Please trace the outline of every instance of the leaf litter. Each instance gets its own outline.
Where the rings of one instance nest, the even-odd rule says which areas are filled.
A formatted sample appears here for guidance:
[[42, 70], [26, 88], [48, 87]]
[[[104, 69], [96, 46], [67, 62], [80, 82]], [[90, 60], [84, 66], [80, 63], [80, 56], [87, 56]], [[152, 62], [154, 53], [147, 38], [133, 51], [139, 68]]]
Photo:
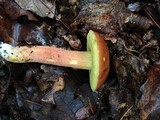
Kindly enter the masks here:
[[0, 119], [6, 120], [11, 119], [22, 120], [26, 119], [43, 120], [73, 120], [77, 119], [79, 120], [86, 119], [90, 120], [107, 119], [123, 120], [126, 119], [159, 120], [159, 68], [160, 54], [159, 43], [160, 35], [159, 24], [160, 5], [159, 1], [138, 1], [101, 0], [97, 1], [93, 0], [84, 1], [86, 0], [53, 1], [49, 0], [46, 1], [36, 0], [36, 4], [32, 1], [28, 1], [24, 4], [27, 1], [9, 0], [0, 0], [0, 41], [17, 46], [18, 45], [52, 45], [60, 48], [67, 49], [78, 50], [82, 51], [86, 50], [86, 35], [89, 29], [99, 32], [107, 41], [110, 50], [111, 62], [111, 69], [107, 80], [101, 89], [96, 92], [92, 92], [89, 86], [88, 75], [88, 71], [35, 63], [17, 64], [8, 62], [1, 59], [0, 72]]

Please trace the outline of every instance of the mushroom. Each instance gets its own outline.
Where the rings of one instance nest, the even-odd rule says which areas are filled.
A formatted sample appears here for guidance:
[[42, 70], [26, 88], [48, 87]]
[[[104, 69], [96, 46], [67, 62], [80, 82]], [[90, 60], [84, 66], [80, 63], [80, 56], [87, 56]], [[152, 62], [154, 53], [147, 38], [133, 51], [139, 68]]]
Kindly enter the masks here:
[[0, 54], [4, 60], [16, 63], [19, 63], [35, 62], [42, 63], [55, 65], [62, 66], [89, 70], [90, 78], [90, 84], [92, 91], [94, 91], [100, 88], [103, 84], [109, 72], [110, 66], [109, 50], [106, 43], [102, 37], [96, 32], [90, 30], [88, 34], [87, 35], [87, 51], [79, 51], [67, 50], [50, 46], [30, 46], [32, 47], [24, 46], [12, 46], [8, 44], [4, 43], [0, 43]]

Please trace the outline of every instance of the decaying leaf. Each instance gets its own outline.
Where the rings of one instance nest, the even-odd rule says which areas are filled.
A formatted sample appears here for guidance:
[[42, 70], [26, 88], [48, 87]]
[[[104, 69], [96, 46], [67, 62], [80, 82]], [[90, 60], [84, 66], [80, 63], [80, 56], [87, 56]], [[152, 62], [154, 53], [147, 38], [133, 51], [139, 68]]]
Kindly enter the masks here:
[[2, 5], [6, 12], [9, 16], [11, 19], [16, 19], [21, 16], [24, 15], [26, 15], [27, 16], [29, 20], [33, 20], [37, 21], [36, 17], [30, 12], [22, 9], [19, 5], [18, 7], [18, 3], [17, 5], [13, 0], [1, 0], [0, 3]]
[[52, 1], [44, 0], [26, 0], [28, 1], [24, 0], [15, 0], [18, 5], [25, 10], [29, 10], [33, 12], [42, 17], [46, 17], [53, 18], [55, 15], [55, 1], [53, 0], [53, 3]]
[[12, 37], [11, 39], [12, 29], [12, 22], [7, 14], [3, 9], [4, 8], [0, 7], [0, 39], [4, 42], [8, 43], [12, 43], [13, 41]]
[[65, 35], [63, 36], [64, 40], [65, 40], [69, 43], [72, 48], [76, 50], [80, 50], [82, 47], [81, 41], [77, 38], [78, 37], [74, 35], [70, 35], [68, 36]]
[[138, 14], [134, 14], [126, 8], [124, 3], [119, 1], [120, 0], [114, 0], [112, 1], [96, 3], [91, 3], [84, 5], [75, 20], [72, 26], [85, 26], [86, 28], [95, 30], [100, 32], [101, 33], [107, 34], [106, 40], [110, 39], [112, 40], [115, 36], [116, 38], [116, 33], [123, 30], [126, 24], [138, 27], [138, 28], [145, 29], [149, 28], [152, 24], [152, 21], [150, 20], [146, 17], [137, 15]]
[[63, 77], [59, 77], [58, 79], [54, 84], [52, 88], [53, 91], [56, 92], [64, 89], [65, 86], [64, 79]]
[[[32, 44], [50, 44], [52, 39], [50, 35], [49, 36], [48, 27], [46, 24], [37, 24], [33, 22], [31, 22], [27, 24], [23, 24], [19, 23], [15, 20], [11, 20], [23, 15], [23, 12], [19, 13], [14, 13], [15, 12], [17, 12], [16, 9], [12, 11], [7, 9], [14, 9], [14, 7], [17, 7], [13, 1], [10, 3], [9, 4], [8, 0], [3, 3], [3, 5], [7, 4], [6, 5], [4, 10], [2, 6], [0, 8], [0, 14], [1, 18], [0, 19], [0, 39], [4, 42], [16, 45], [22, 43], [20, 44], [27, 42], [25, 43]], [[21, 9], [18, 6], [18, 12], [20, 12]], [[14, 15], [15, 18], [12, 17], [13, 13]], [[30, 12], [29, 16], [31, 14]], [[12, 5], [13, 3], [13, 7]], [[5, 10], [6, 9], [8, 10]]]
[[132, 92], [132, 94], [134, 94], [138, 96], [139, 92], [139, 89], [138, 89], [143, 81], [145, 80], [145, 73], [146, 71], [143, 61], [140, 61], [137, 57], [127, 54], [128, 55], [120, 56], [115, 55], [114, 58], [114, 62], [115, 68], [119, 82], [122, 87], [130, 89]]
[[44, 45], [46, 44], [50, 44], [51, 42], [52, 37], [50, 36], [47, 28], [49, 27], [45, 24], [39, 25], [31, 22], [31, 23], [26, 24], [14, 23], [12, 25], [12, 38], [16, 41], [20, 43], [24, 43], [25, 42], [29, 44], [40, 44]]
[[51, 90], [50, 91], [45, 94], [45, 95], [41, 100], [41, 101], [52, 104], [55, 104], [55, 101], [53, 96], [54, 92], [55, 91]]
[[[57, 85], [53, 86], [52, 84], [57, 81], [59, 80], [59, 76], [63, 76], [64, 75], [64, 71], [65, 71], [63, 68], [49, 65], [41, 65], [41, 69], [45, 72], [41, 73], [38, 74], [42, 74], [39, 76], [41, 77], [37, 79], [37, 82], [39, 87], [42, 92], [46, 92], [49, 88], [52, 88], [53, 91], [56, 92], [54, 91], [58, 90], [58, 86]], [[63, 85], [59, 87], [62, 89], [63, 86], [64, 88], [64, 83]], [[60, 83], [63, 83], [63, 80], [60, 80]], [[56, 88], [57, 86], [57, 89]]]
[[89, 110], [85, 107], [80, 108], [76, 113], [75, 116], [77, 120], [82, 120], [88, 118], [90, 115]]
[[48, 103], [55, 104], [55, 101], [53, 96], [55, 92], [59, 91], [64, 89], [64, 79], [62, 77], [58, 77], [60, 78], [53, 84], [55, 85], [53, 85], [51, 90], [45, 94], [45, 95], [42, 99], [42, 101]]
[[160, 103], [160, 81], [159, 83], [160, 77], [160, 67], [158, 64], [157, 66], [153, 66], [149, 71], [147, 75], [147, 80], [141, 87], [142, 95], [138, 106], [141, 111], [141, 119], [144, 120], [159, 120], [160, 114], [159, 115]]
[[138, 114], [133, 110], [129, 108], [134, 105], [134, 99], [132, 95], [132, 92], [128, 89], [120, 89], [119, 91], [115, 90], [111, 90], [109, 98], [110, 108], [113, 120], [114, 119], [121, 119], [122, 117], [126, 118], [128, 117], [132, 117], [132, 115], [136, 117]]
[[0, 82], [0, 104], [2, 104], [3, 98], [4, 100], [6, 90], [8, 89], [8, 85], [10, 81], [9, 81], [8, 77], [2, 77], [1, 75]]

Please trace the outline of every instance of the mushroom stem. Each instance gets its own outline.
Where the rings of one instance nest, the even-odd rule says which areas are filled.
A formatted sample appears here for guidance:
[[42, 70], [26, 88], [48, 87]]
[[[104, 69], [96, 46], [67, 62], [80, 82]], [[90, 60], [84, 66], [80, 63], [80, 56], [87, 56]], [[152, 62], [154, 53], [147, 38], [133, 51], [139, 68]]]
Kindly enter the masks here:
[[91, 30], [90, 30], [88, 34], [87, 35], [87, 51], [85, 52], [81, 51], [77, 51], [65, 50], [61, 48], [59, 48], [48, 46], [40, 46], [26, 47], [28, 46], [15, 47], [5, 43], [1, 43], [0, 46], [0, 55], [6, 60], [11, 62], [20, 63], [35, 62], [49, 64], [61, 66], [76, 68], [89, 70], [90, 81], [90, 85], [93, 92], [94, 91], [98, 89], [102, 86], [108, 75], [110, 68], [110, 61], [109, 50], [106, 43], [102, 37], [97, 33]]
[[52, 46], [36, 46], [30, 47], [24, 46], [18, 47], [14, 47], [8, 44], [4, 43], [3, 42], [0, 46], [1, 47], [0, 52], [2, 57], [6, 59], [8, 61], [18, 63], [35, 62], [49, 64], [61, 66], [76, 68], [81, 69], [85, 69], [89, 70], [91, 67], [92, 63], [91, 56], [91, 52], [87, 51], [88, 52], [80, 51], [66, 50], [61, 48], [57, 48]]

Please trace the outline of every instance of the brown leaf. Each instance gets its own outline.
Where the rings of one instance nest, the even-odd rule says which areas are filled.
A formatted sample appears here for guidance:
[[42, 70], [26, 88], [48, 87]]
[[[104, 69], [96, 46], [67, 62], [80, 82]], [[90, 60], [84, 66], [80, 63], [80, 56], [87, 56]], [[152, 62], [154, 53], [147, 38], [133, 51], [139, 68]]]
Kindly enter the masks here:
[[33, 20], [37, 21], [36, 17], [30, 12], [25, 10], [24, 10], [19, 6], [12, 0], [1, 0], [0, 3], [1, 4], [2, 4], [6, 12], [9, 16], [11, 19], [16, 19], [21, 16], [24, 15], [26, 15], [27, 16], [29, 20]]
[[53, 2], [45, 0], [15, 0], [18, 5], [25, 10], [29, 10], [33, 12], [42, 17], [48, 17], [53, 18], [55, 14], [55, 2]]
[[9, 17], [3, 9], [3, 8], [0, 7], [0, 39], [4, 42], [9, 43], [13, 42], [13, 39], [10, 37], [12, 33], [12, 23], [10, 19], [9, 18]]
[[[129, 115], [131, 118], [134, 113], [134, 116], [138, 116], [136, 115], [137, 113], [133, 111], [133, 110], [129, 110], [131, 106], [134, 105], [134, 102], [132, 94], [130, 90], [126, 89], [119, 89], [121, 90], [116, 91], [118, 90], [111, 90], [110, 93], [109, 97], [110, 109], [112, 114], [112, 118], [114, 119], [118, 119], [117, 120], [121, 118], [122, 117], [128, 117]], [[127, 112], [128, 110], [130, 111], [128, 112]], [[126, 115], [126, 111], [127, 113]]]
[[76, 50], [80, 50], [82, 47], [81, 41], [76, 37], [78, 36], [73, 35], [69, 35], [67, 36], [65, 35], [63, 36], [64, 40], [65, 40], [69, 43], [72, 48]]
[[[115, 0], [111, 1], [98, 3], [99, 2], [93, 3], [85, 4], [79, 13], [79, 14], [72, 25], [73, 26], [79, 25], [84, 26], [88, 29], [93, 29], [102, 33], [104, 33], [106, 34], [113, 39], [112, 37], [116, 37], [116, 33], [122, 31], [126, 25], [126, 24], [132, 27], [137, 27], [145, 30], [151, 26], [152, 24], [151, 20], [143, 16], [138, 15], [134, 14], [126, 8], [124, 3], [117, 0]], [[83, 26], [82, 28], [84, 28]]]
[[54, 92], [55, 91], [50, 90], [52, 91], [50, 91], [47, 93], [45, 95], [41, 100], [41, 101], [52, 104], [55, 104], [55, 101], [53, 96]]
[[124, 87], [122, 88], [127, 88], [132, 91], [133, 96], [134, 96], [136, 100], [137, 98], [138, 97], [140, 93], [139, 88], [144, 79], [146, 74], [145, 74], [146, 72], [144, 63], [136, 57], [132, 55], [126, 54], [128, 55], [118, 56], [120, 55], [115, 55], [113, 60], [115, 69], [119, 83], [121, 84], [119, 85]]
[[113, 19], [115, 14], [117, 14], [117, 11], [115, 11], [115, 6], [120, 9], [123, 7], [119, 6], [116, 6], [118, 5], [113, 3], [108, 4], [104, 3], [99, 4], [95, 3], [96, 4], [89, 3], [91, 4], [84, 5], [79, 14], [76, 18], [73, 24], [72, 24], [73, 26], [79, 24], [86, 25], [84, 26], [91, 28], [89, 29], [94, 29], [100, 31], [104, 33], [113, 34], [111, 35], [115, 34], [115, 31], [117, 31], [117, 27], [116, 23], [118, 19]]
[[49, 27], [46, 24], [38, 25], [33, 22], [31, 22], [27, 24], [14, 23], [12, 26], [12, 35], [13, 39], [17, 41], [18, 42], [32, 44], [41, 44], [45, 45], [46, 44], [50, 44], [51, 42], [51, 36], [50, 36], [47, 28]]
[[[144, 120], [148, 119], [149, 115], [151, 117], [155, 116], [154, 113], [159, 111], [156, 111], [160, 109], [160, 81], [159, 83], [160, 79], [160, 66], [153, 66], [149, 71], [147, 75], [147, 79], [148, 78], [146, 82], [142, 85], [141, 89], [142, 93], [143, 93], [139, 102], [139, 105], [138, 106], [141, 112], [141, 116], [142, 120]], [[157, 118], [158, 118], [159, 114], [156, 114]], [[157, 119], [153, 118], [155, 119], [153, 120], [159, 120]]]
[[59, 77], [58, 81], [55, 82], [52, 88], [53, 91], [56, 92], [64, 89], [65, 86], [64, 79], [63, 77]]
[[52, 87], [52, 89], [50, 91], [45, 94], [45, 95], [41, 100], [44, 102], [48, 103], [55, 104], [55, 101], [53, 96], [55, 92], [57, 92], [64, 89], [64, 84], [65, 86], [64, 79], [63, 77], [59, 77], [57, 81], [56, 81]]
[[82, 120], [88, 118], [90, 115], [89, 110], [85, 107], [80, 108], [76, 113], [75, 116], [77, 120]]
[[[31, 22], [27, 24], [21, 24], [15, 21], [16, 20], [11, 20], [11, 18], [10, 17], [2, 7], [0, 7], [0, 17], [1, 15], [0, 22], [0, 38], [3, 42], [8, 43], [16, 44], [19, 43], [25, 43], [27, 42], [29, 44], [47, 44], [51, 43], [51, 36], [49, 34], [48, 30], [48, 26], [45, 24], [39, 25], [33, 22]], [[14, 6], [13, 8], [10, 9], [14, 9]], [[10, 7], [12, 7], [11, 5]]]
[[2, 77], [1, 75], [0, 82], [0, 104], [2, 104], [2, 102], [6, 94], [5, 95], [7, 88], [8, 90], [8, 85], [10, 81], [9, 81], [8, 77]]

